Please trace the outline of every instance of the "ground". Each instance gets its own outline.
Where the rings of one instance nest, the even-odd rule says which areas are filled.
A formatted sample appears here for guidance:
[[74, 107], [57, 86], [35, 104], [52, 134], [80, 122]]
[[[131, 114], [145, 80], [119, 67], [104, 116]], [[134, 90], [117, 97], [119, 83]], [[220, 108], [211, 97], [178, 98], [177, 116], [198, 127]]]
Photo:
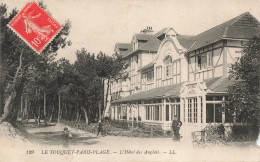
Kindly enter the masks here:
[[[83, 131], [77, 130], [66, 125], [62, 124], [53, 124], [46, 127], [42, 125], [38, 127], [34, 126], [33, 123], [23, 124], [17, 124], [16, 128], [13, 128], [9, 123], [2, 123], [0, 126], [1, 139], [0, 137], [0, 153], [1, 159], [9, 159], [3, 161], [85, 161], [150, 161], [203, 161], [207, 160], [214, 161], [260, 161], [260, 147], [256, 146], [255, 142], [239, 143], [234, 143], [226, 145], [216, 146], [212, 145], [204, 148], [193, 147], [191, 141], [190, 137], [184, 137], [179, 141], [174, 141], [170, 138], [137, 138], [113, 136], [99, 137], [94, 134]], [[69, 140], [67, 148], [66, 145], [66, 138], [63, 131], [64, 127], [68, 127], [69, 132], [72, 136]]]

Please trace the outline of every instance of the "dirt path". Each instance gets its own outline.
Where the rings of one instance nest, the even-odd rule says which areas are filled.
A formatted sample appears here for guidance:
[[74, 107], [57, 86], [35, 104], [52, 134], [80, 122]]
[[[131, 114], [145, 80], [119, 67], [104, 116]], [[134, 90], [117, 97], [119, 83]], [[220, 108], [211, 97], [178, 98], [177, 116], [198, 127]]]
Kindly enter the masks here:
[[[242, 145], [243, 143], [224, 146], [218, 146], [202, 148], [194, 148], [191, 143], [191, 139], [186, 137], [182, 138], [180, 142], [173, 141], [171, 138], [136, 138], [116, 136], [96, 137], [96, 134], [94, 134], [72, 128], [63, 124], [53, 124], [47, 127], [43, 126], [35, 127], [32, 122], [27, 124], [19, 125], [17, 126], [23, 133], [25, 137], [30, 139], [34, 143], [38, 145], [35, 150], [35, 158], [41, 157], [44, 158], [50, 157], [40, 153], [44, 150], [49, 150], [53, 149], [58, 150], [77, 150], [82, 151], [87, 150], [100, 152], [102, 150], [109, 150], [110, 154], [108, 155], [97, 154], [67, 155], [59, 156], [61, 155], [51, 155], [51, 157], [60, 158], [56, 161], [84, 161], [92, 159], [94, 161], [122, 161], [122, 159], [129, 161], [137, 161], [136, 158], [142, 161], [177, 161], [181, 160], [194, 161], [205, 161], [209, 160], [218, 161], [259, 161], [260, 157], [260, 148], [251, 144]], [[68, 128], [73, 137], [69, 141], [69, 147], [64, 147], [65, 140], [63, 136], [63, 131], [64, 127], [68, 127]], [[137, 154], [138, 150], [142, 154]], [[26, 155], [25, 158], [30, 157]], [[130, 152], [136, 152], [133, 154]]]
[[34, 123], [27, 123], [25, 124], [19, 124], [17, 125], [18, 129], [22, 131], [25, 137], [31, 141], [46, 145], [55, 145], [57, 146], [62, 145], [66, 145], [66, 141], [67, 139], [63, 131], [63, 130], [66, 126], [69, 130], [69, 131], [72, 136], [73, 137], [69, 139], [69, 145], [90, 145], [98, 143], [98, 137], [91, 133], [78, 130], [75, 129], [63, 124], [56, 124], [54, 123], [47, 126], [42, 125], [38, 126], [35, 126]]

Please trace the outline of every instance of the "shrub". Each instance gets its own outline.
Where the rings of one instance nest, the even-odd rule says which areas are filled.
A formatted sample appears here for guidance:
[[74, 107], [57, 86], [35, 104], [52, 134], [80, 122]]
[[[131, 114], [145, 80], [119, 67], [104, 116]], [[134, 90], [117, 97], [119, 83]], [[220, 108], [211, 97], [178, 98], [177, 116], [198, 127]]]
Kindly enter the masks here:
[[256, 140], [258, 135], [258, 131], [257, 127], [256, 127], [252, 125], [248, 125], [234, 124], [231, 129], [232, 129], [232, 135], [231, 135], [233, 139], [233, 141], [245, 141]]

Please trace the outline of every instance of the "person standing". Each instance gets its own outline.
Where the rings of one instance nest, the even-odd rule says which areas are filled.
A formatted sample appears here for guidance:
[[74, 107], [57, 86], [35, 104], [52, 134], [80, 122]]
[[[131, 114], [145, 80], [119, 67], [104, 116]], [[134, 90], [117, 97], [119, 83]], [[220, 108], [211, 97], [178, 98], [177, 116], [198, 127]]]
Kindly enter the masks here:
[[64, 142], [63, 146], [66, 147], [70, 146], [69, 145], [69, 140], [72, 136], [72, 134], [70, 134], [68, 129], [66, 126], [63, 130], [63, 134]]
[[98, 137], [99, 133], [102, 133], [103, 125], [101, 121], [99, 121], [98, 124], [98, 131], [97, 135]]
[[174, 138], [175, 140], [179, 140], [180, 139], [180, 135], [179, 132], [180, 128], [182, 125], [182, 123], [177, 116], [178, 115], [175, 115], [174, 120], [172, 122], [172, 129], [174, 133]]

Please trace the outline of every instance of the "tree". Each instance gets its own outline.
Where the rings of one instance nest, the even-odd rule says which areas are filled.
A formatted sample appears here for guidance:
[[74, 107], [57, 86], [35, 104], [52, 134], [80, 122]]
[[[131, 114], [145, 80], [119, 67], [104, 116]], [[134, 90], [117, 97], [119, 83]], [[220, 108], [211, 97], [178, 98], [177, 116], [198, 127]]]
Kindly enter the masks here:
[[90, 54], [86, 49], [82, 48], [81, 50], [76, 52], [77, 58], [77, 59], [74, 65], [76, 73], [77, 73], [77, 82], [78, 88], [77, 86], [78, 91], [77, 93], [80, 110], [83, 111], [86, 123], [88, 124], [89, 120], [92, 115], [89, 113], [93, 113], [96, 106], [96, 97], [95, 95], [97, 91], [96, 80], [96, 63], [95, 56], [94, 54]]
[[260, 37], [255, 37], [250, 40], [242, 51], [242, 57], [236, 62], [232, 65], [232, 69], [230, 72], [230, 79], [236, 80], [234, 84], [228, 88], [228, 101], [226, 104], [226, 108], [230, 113], [235, 114], [238, 121], [242, 122], [251, 123], [256, 127], [259, 120], [259, 110], [260, 102], [259, 104], [260, 99], [259, 90], [259, 76], [260, 70], [259, 72], [260, 60], [259, 62], [260, 53], [259, 49], [260, 43]]
[[[108, 95], [111, 82], [115, 81], [116, 82], [124, 80], [129, 76], [123, 71], [127, 68], [125, 61], [124, 63], [122, 56], [115, 53], [112, 57], [100, 52], [97, 56], [98, 63], [97, 70], [97, 74], [100, 79], [102, 83], [102, 92], [99, 98], [100, 103], [98, 104], [103, 105], [104, 105], [103, 111], [99, 110], [101, 111], [100, 113], [104, 111], [107, 106], [108, 99]], [[104, 94], [104, 89], [105, 79], [106, 81], [106, 94]]]
[[[20, 102], [25, 86], [28, 81], [29, 77], [32, 72], [40, 62], [39, 61], [43, 57], [47, 57], [49, 58], [56, 55], [58, 49], [63, 48], [67, 45], [71, 45], [71, 42], [66, 40], [66, 38], [69, 34], [71, 25], [70, 21], [66, 21], [61, 31], [53, 40], [44, 50], [40, 55], [36, 54], [31, 48], [6, 26], [15, 15], [16, 15], [18, 11], [14, 10], [8, 15], [6, 12], [6, 5], [2, 4], [0, 6], [0, 17], [1, 23], [0, 30], [1, 28], [0, 35], [1, 48], [0, 59], [0, 76], [1, 80], [0, 85], [0, 89], [1, 93], [0, 98], [0, 111], [4, 106], [4, 113], [0, 119], [0, 121], [7, 121], [13, 123], [16, 121], [18, 109], [20, 106]], [[44, 5], [41, 2], [40, 5]], [[5, 94], [4, 96], [1, 94]]]

